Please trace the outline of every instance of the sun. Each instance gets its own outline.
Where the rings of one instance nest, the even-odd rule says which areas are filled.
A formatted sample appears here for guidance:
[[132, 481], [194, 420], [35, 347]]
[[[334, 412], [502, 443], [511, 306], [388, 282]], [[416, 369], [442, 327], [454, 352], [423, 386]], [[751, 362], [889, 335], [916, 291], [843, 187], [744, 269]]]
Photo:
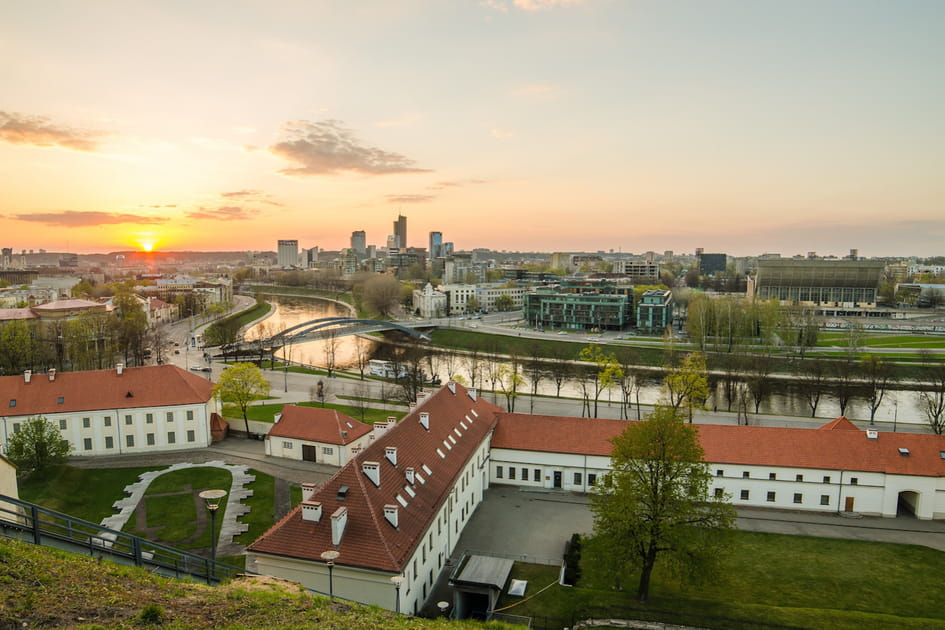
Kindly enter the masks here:
[[151, 241], [141, 241], [139, 244], [141, 248], [144, 252], [149, 252], [153, 251], [154, 247], [154, 243]]
[[145, 233], [139, 233], [133, 236], [132, 242], [140, 248], [143, 252], [148, 253], [153, 252], [157, 247], [161, 238], [153, 233]]

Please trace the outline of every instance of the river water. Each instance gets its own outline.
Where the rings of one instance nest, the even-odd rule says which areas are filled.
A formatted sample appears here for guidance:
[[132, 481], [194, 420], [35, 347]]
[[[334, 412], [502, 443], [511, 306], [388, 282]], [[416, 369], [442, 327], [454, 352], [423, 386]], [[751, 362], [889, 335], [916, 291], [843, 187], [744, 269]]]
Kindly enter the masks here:
[[[269, 336], [289, 327], [319, 318], [352, 315], [347, 305], [320, 299], [300, 299], [271, 296], [267, 300], [276, 307], [271, 316], [248, 329], [246, 339]], [[925, 418], [919, 407], [918, 392], [902, 390], [888, 392], [876, 415], [876, 421], [916, 424], [925, 424]], [[760, 405], [759, 413], [808, 417], [811, 412], [805, 401], [789, 384], [775, 383], [773, 390]], [[315, 341], [287, 346], [281, 354], [291, 362], [317, 366], [325, 366], [325, 341]], [[371, 355], [380, 344], [366, 337], [344, 336], [336, 339], [336, 367], [355, 365], [359, 344]], [[817, 411], [817, 418], [830, 418], [840, 416], [839, 405], [835, 396], [825, 393], [821, 398]], [[640, 402], [645, 405], [659, 402], [661, 395], [660, 382], [654, 379], [643, 385], [640, 392]], [[869, 408], [865, 401], [855, 397], [848, 405], [845, 414], [850, 419], [869, 420]], [[466, 382], [470, 383], [473, 367], [464, 357], [460, 356], [453, 361], [452, 373], [461, 375]], [[447, 361], [443, 357], [432, 359], [432, 370], [426, 360], [424, 369], [437, 375], [445, 383], [448, 379]], [[481, 359], [478, 367], [477, 388], [491, 388], [487, 361]], [[572, 380], [562, 386], [562, 396], [577, 398], [582, 396], [581, 386]], [[539, 379], [538, 394], [555, 395], [556, 387], [552, 379]], [[707, 408], [722, 411], [728, 408], [720, 392], [708, 400]], [[622, 396], [618, 388], [601, 393], [600, 401], [619, 401]], [[525, 382], [519, 388], [519, 393], [531, 393], [531, 384], [526, 375], [521, 374]], [[749, 410], [754, 413], [753, 401]]]

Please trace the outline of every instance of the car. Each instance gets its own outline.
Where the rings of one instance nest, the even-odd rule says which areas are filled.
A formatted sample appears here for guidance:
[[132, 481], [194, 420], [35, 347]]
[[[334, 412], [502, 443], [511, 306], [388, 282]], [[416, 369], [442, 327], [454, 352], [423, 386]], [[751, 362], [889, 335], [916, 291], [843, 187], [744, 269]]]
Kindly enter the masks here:
[[200, 367], [200, 371], [205, 372], [210, 372], [213, 370], [209, 367], [204, 366], [206, 367]]
[[556, 334], [561, 335], [566, 335], [568, 334], [567, 331], [560, 331]]

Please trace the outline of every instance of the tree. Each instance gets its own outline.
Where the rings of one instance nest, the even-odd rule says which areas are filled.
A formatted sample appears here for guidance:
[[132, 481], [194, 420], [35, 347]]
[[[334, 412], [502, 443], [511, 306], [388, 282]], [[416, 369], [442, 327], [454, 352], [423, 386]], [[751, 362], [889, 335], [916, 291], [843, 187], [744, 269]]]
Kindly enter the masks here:
[[118, 311], [117, 319], [113, 320], [115, 325], [119, 351], [123, 354], [124, 360], [127, 365], [140, 365], [143, 361], [145, 342], [148, 329], [147, 316], [137, 298], [129, 292], [121, 290], [114, 297], [112, 302]]
[[935, 434], [945, 434], [945, 364], [932, 358], [928, 351], [923, 351], [922, 355], [925, 369], [929, 377], [928, 379], [931, 383], [930, 389], [919, 390], [919, 406], [925, 414], [930, 427]]
[[590, 553], [599, 559], [604, 571], [618, 580], [628, 569], [640, 569], [637, 600], [644, 602], [648, 599], [651, 575], [658, 558], [664, 558], [679, 575], [693, 579], [710, 577], [717, 567], [725, 546], [727, 531], [733, 527], [734, 511], [725, 496], [709, 496], [711, 478], [695, 428], [686, 425], [677, 409], [658, 405], [645, 421], [628, 423], [627, 428], [611, 441], [614, 445], [611, 457], [612, 471], [606, 474], [591, 497], [594, 520], [594, 538], [589, 546]]
[[238, 405], [242, 414], [246, 427], [247, 439], [251, 434], [248, 423], [247, 410], [249, 403], [254, 400], [269, 395], [270, 385], [263, 375], [260, 369], [250, 363], [236, 363], [231, 365], [222, 372], [217, 383], [214, 388], [214, 394], [219, 396], [225, 401], [233, 402]]
[[703, 407], [709, 393], [706, 365], [706, 356], [700, 352], [693, 352], [686, 356], [679, 366], [667, 368], [667, 372], [663, 382], [663, 388], [670, 406], [678, 410], [684, 402], [688, 409], [689, 423], [693, 420], [693, 407]]
[[480, 304], [478, 299], [474, 296], [470, 296], [467, 300], [466, 305], [466, 312], [475, 312], [480, 310]]
[[337, 353], [340, 341], [337, 328], [333, 326], [324, 330], [324, 335], [323, 344], [325, 367], [327, 371], [328, 378], [331, 378], [337, 364]]
[[894, 376], [890, 365], [887, 361], [876, 355], [870, 354], [862, 360], [862, 372], [867, 388], [866, 399], [870, 409], [870, 423], [873, 424], [876, 412], [881, 404]]
[[66, 462], [72, 450], [70, 443], [62, 438], [59, 428], [42, 416], [33, 416], [22, 425], [21, 430], [10, 435], [7, 442], [7, 456], [18, 468], [22, 473], [40, 476], [52, 465]]
[[595, 364], [597, 370], [588, 374], [593, 386], [593, 396], [594, 404], [593, 417], [598, 417], [598, 403], [601, 392], [614, 385], [620, 383], [623, 377], [622, 369], [615, 356], [611, 353], [604, 351], [599, 344], [591, 344], [581, 349], [579, 356], [580, 360]]
[[747, 378], [747, 385], [754, 402], [754, 410], [757, 415], [759, 411], [760, 406], [764, 399], [770, 392], [772, 384], [773, 358], [768, 349], [764, 348], [749, 357], [746, 376]]
[[364, 380], [364, 374], [365, 370], [369, 364], [370, 356], [370, 349], [366, 341], [359, 335], [354, 335], [355, 345], [355, 363], [360, 375], [360, 380]]
[[524, 380], [519, 372], [520, 365], [517, 357], [513, 357], [512, 363], [501, 367], [499, 373], [499, 386], [506, 400], [506, 407], [509, 412], [514, 412], [515, 400], [518, 395], [518, 390], [524, 382]]
[[807, 404], [811, 411], [811, 418], [815, 417], [817, 408], [822, 395], [826, 389], [828, 378], [828, 366], [824, 359], [815, 357], [806, 361], [798, 363], [796, 369], [797, 383], [801, 396]]
[[833, 390], [837, 398], [841, 417], [845, 414], [845, 410], [854, 396], [857, 376], [857, 364], [854, 359], [854, 355], [851, 354], [833, 363], [833, 377], [832, 384], [834, 388]]
[[495, 301], [495, 309], [501, 312], [505, 312], [510, 311], [514, 309], [514, 301], [511, 295], [507, 294], [502, 294], [497, 297]]
[[396, 310], [400, 300], [400, 282], [392, 276], [382, 275], [375, 275], [365, 281], [361, 291], [365, 305], [378, 313], [383, 317], [388, 317]]

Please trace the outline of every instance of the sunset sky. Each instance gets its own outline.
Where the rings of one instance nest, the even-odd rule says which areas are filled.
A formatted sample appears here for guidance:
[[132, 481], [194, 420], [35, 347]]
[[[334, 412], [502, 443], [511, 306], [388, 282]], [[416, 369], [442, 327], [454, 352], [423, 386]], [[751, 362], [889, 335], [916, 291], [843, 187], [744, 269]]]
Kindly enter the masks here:
[[43, 1], [5, 3], [0, 26], [0, 247], [102, 253], [152, 243], [164, 250], [274, 250], [279, 238], [298, 238], [302, 247], [345, 248], [353, 230], [364, 229], [369, 244], [384, 245], [398, 212], [408, 216], [409, 246], [426, 246], [429, 230], [438, 230], [459, 249], [478, 247], [509, 250], [720, 251], [740, 256], [765, 252], [841, 254], [854, 247], [863, 255], [945, 255], [945, 1], [747, 0], [430, 0], [214, 2]]

